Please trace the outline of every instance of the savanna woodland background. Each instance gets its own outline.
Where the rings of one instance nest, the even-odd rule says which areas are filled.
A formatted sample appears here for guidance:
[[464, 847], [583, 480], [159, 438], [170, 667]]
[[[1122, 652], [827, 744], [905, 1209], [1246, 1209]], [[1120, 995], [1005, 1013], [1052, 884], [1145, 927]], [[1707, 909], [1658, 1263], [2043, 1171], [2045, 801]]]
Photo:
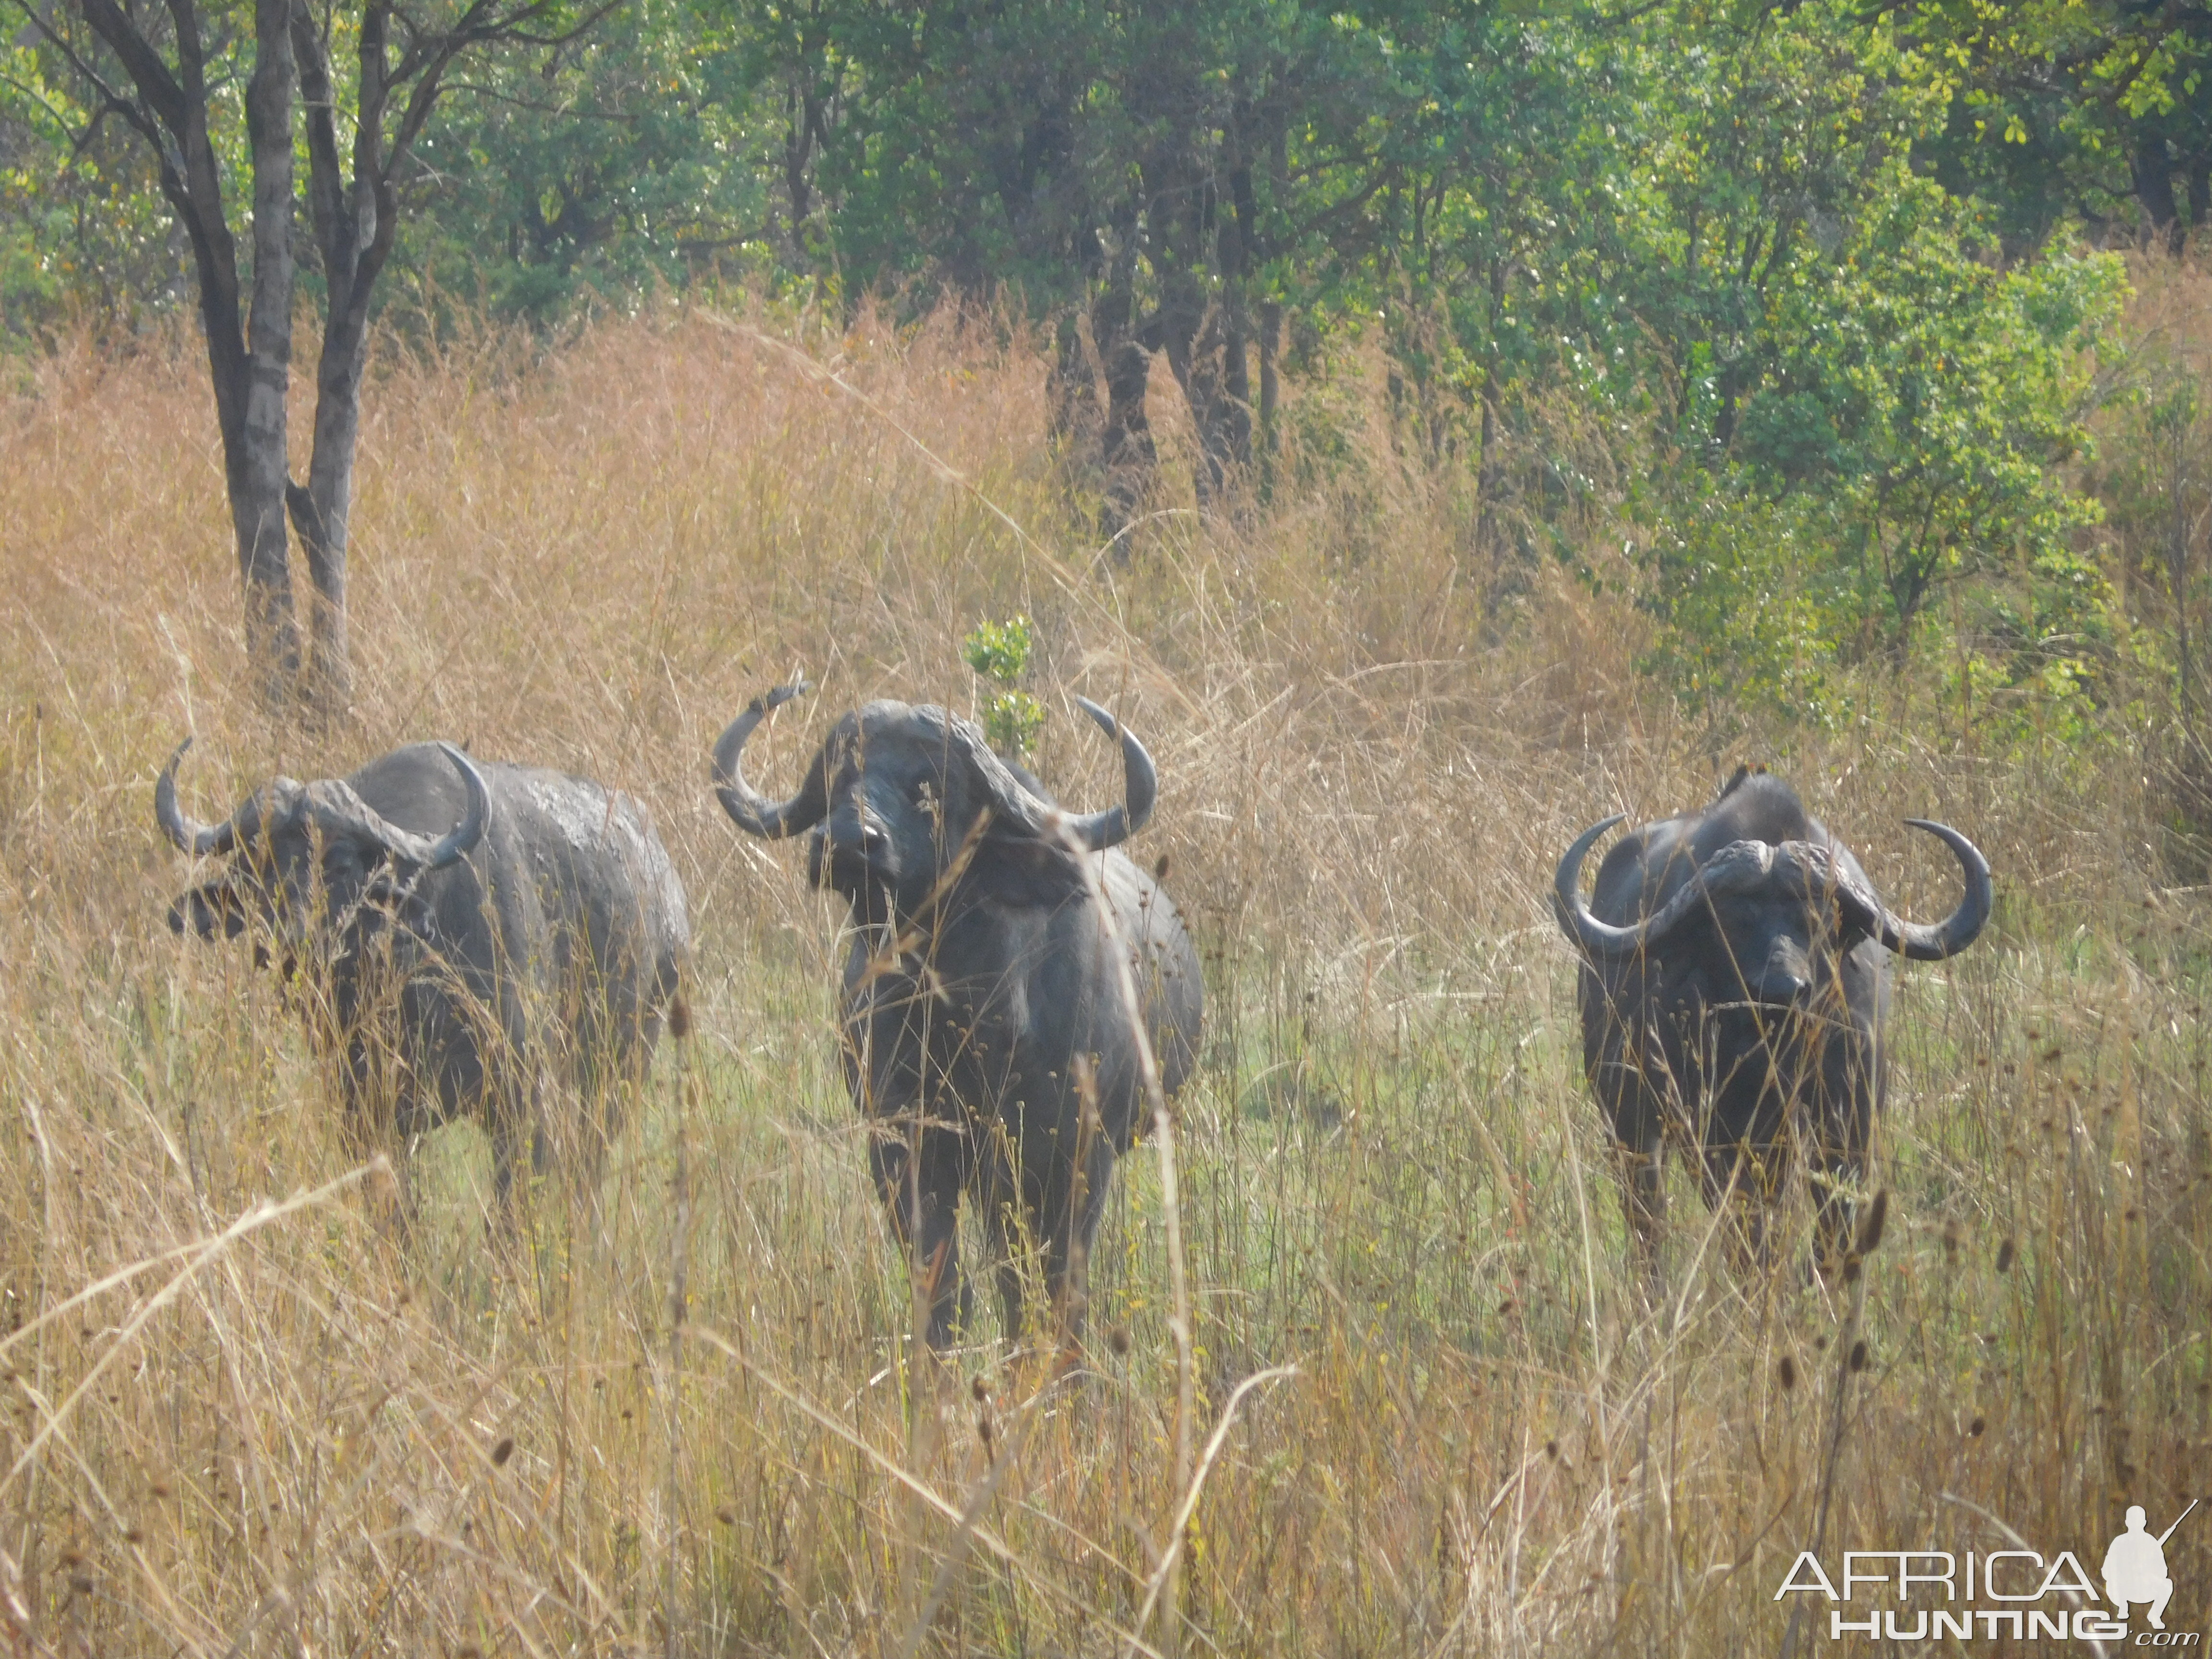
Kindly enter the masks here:
[[[1773, 1589], [1801, 1548], [2074, 1549], [2094, 1565], [2131, 1501], [2159, 1528], [2212, 1485], [2212, 1124], [2205, 1103], [2212, 773], [2203, 737], [2212, 444], [2212, 11], [2190, 0], [1896, 6], [1078, 0], [6, 0], [0, 98], [0, 1644], [18, 1654], [1716, 1654], [1828, 1648], [1825, 1602], [1793, 1634]], [[1076, 690], [1116, 706], [1154, 747], [1164, 787], [1138, 857], [1166, 857], [1209, 971], [1206, 1059], [1174, 1127], [1125, 1160], [1095, 1265], [1091, 1375], [1071, 1383], [989, 1328], [943, 1366], [921, 1358], [830, 1042], [836, 921], [788, 853], [738, 837], [705, 790], [707, 744], [745, 699], [798, 669], [823, 682], [753, 745], [775, 787], [837, 710], [878, 693], [986, 709], [963, 639], [1027, 615], [1038, 769], [1087, 805], [1115, 787], [1109, 748], [1067, 714]], [[668, 1044], [593, 1208], [541, 1187], [514, 1239], [486, 1229], [483, 1137], [459, 1125], [418, 1148], [412, 1230], [349, 1153], [285, 988], [234, 950], [173, 939], [162, 912], [190, 876], [151, 821], [157, 766], [188, 730], [187, 799], [210, 817], [274, 770], [325, 775], [418, 736], [592, 774], [650, 802], [695, 901], [694, 1036]], [[1544, 884], [1565, 841], [1598, 816], [1693, 805], [1741, 759], [1784, 769], [1905, 908], [1947, 911], [1957, 875], [1905, 814], [1961, 824], [1997, 867], [1997, 919], [1966, 957], [1899, 973], [1894, 1088], [1872, 1171], [1888, 1222], [1855, 1283], [1808, 1284], [1802, 1194], [1771, 1272], [1731, 1259], [1680, 1174], [1662, 1303], [1634, 1289]], [[2212, 1523], [2194, 1517], [2170, 1543], [2176, 1629], [2203, 1626]]]

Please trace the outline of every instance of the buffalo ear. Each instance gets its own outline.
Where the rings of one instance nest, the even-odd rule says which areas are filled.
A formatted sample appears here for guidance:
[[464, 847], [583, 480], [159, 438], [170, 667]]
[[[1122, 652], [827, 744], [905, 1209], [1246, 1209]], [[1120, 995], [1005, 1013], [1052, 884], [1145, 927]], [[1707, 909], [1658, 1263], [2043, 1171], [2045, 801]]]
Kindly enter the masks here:
[[1076, 854], [1047, 836], [1008, 826], [994, 825], [976, 848], [967, 879], [993, 901], [1012, 907], [1054, 908], [1082, 898], [1086, 891], [1085, 879]]
[[212, 939], [219, 926], [225, 939], [236, 939], [247, 927], [245, 909], [229, 880], [218, 880], [188, 891], [171, 905], [167, 917], [171, 931], [182, 935], [188, 927], [202, 939]]
[[1838, 883], [1832, 905], [1838, 953], [1846, 952], [1866, 939], [1879, 936], [1879, 902], [1871, 893], [1850, 884]]
[[437, 935], [436, 916], [428, 901], [414, 890], [412, 884], [402, 884], [386, 869], [369, 882], [362, 893], [362, 902], [386, 908], [396, 926], [427, 941], [434, 941]]
[[1017, 769], [991, 750], [981, 731], [968, 720], [954, 719], [949, 722], [947, 742], [965, 775], [970, 805], [988, 809], [994, 816], [993, 834], [1007, 833], [1034, 836], [1042, 832], [1052, 812], [1050, 799], [1024, 769]]

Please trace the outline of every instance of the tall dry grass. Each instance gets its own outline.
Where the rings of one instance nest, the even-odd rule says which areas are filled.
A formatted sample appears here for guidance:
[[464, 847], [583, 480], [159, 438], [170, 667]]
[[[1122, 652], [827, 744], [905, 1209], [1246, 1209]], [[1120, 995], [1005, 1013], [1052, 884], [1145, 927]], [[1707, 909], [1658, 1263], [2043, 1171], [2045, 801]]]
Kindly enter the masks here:
[[[1122, 561], [1097, 556], [1046, 451], [1043, 362], [1006, 330], [805, 337], [677, 313], [605, 326], [538, 359], [495, 333], [386, 365], [369, 401], [356, 525], [354, 719], [322, 738], [269, 723], [239, 672], [234, 580], [206, 390], [191, 351], [51, 360], [1, 408], [0, 1153], [0, 1646], [58, 1654], [1194, 1652], [1724, 1654], [1778, 1645], [1778, 1583], [1826, 1505], [1826, 1547], [2001, 1547], [1994, 1516], [2043, 1549], [2098, 1556], [2130, 1500], [2166, 1518], [2211, 1476], [2212, 1147], [2204, 1097], [2203, 893], [2160, 888], [2138, 776], [2075, 753], [1980, 757], [1906, 696], [1889, 724], [1788, 740], [1786, 769], [1905, 908], [1947, 908], [1956, 876], [1902, 816], [1947, 817], [1990, 852], [2004, 896], [1991, 937], [1954, 963], [1899, 972], [1893, 1090], [1875, 1179], [1893, 1194], [1860, 1313], [1802, 1279], [1804, 1204], [1771, 1274], [1731, 1267], [1679, 1175], [1666, 1303], [1649, 1309], [1629, 1281], [1605, 1144], [1579, 1075], [1570, 960], [1541, 900], [1559, 848], [1600, 815], [1677, 810], [1711, 792], [1713, 763], [1636, 679], [1633, 610], [1546, 575], [1503, 631], [1452, 501], [1397, 461], [1379, 416], [1349, 422], [1352, 473], [1306, 468], [1249, 522], [1199, 521], [1167, 493]], [[823, 685], [755, 743], [777, 782], [839, 709], [878, 694], [972, 706], [956, 643], [978, 619], [1020, 610], [1039, 622], [1047, 700], [1080, 690], [1120, 709], [1154, 748], [1164, 787], [1141, 855], [1166, 854], [1209, 967], [1207, 1062], [1178, 1111], [1182, 1234], [1194, 1303], [1194, 1423], [1182, 1426], [1156, 1151], [1126, 1158], [1094, 1264], [1095, 1376], [1054, 1389], [1042, 1359], [984, 1342], [941, 1366], [914, 1354], [905, 1274], [880, 1227], [829, 1038], [836, 921], [787, 854], [736, 836], [704, 787], [708, 742], [755, 691], [802, 668]], [[482, 1137], [457, 1126], [418, 1148], [421, 1224], [403, 1239], [337, 1133], [332, 1085], [247, 953], [174, 940], [161, 917], [189, 874], [152, 826], [153, 775], [188, 730], [187, 791], [208, 817], [270, 772], [342, 772], [394, 742], [432, 735], [598, 776], [649, 802], [694, 900], [696, 1035], [665, 1048], [592, 1219], [543, 1190], [519, 1245], [487, 1237]], [[1224, 1424], [1186, 1529], [1171, 1607], [1135, 1628], [1175, 1529], [1179, 1426], [1201, 1455]], [[1110, 746], [1055, 717], [1039, 769], [1071, 799], [1105, 797]], [[2202, 1624], [2211, 1524], [2175, 1536], [2173, 1626]]]

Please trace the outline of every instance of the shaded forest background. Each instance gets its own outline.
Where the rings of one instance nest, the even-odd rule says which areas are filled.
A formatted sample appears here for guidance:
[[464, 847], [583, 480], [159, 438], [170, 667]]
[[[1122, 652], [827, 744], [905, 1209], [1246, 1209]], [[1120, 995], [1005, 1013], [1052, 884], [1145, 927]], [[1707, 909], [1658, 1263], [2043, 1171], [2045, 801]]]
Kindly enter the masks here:
[[[398, 229], [374, 303], [381, 337], [402, 346], [493, 321], [524, 328], [546, 349], [596, 315], [698, 298], [749, 305], [832, 342], [863, 315], [904, 325], [951, 306], [1036, 337], [1054, 362], [1048, 416], [1078, 514], [1115, 559], [1135, 556], [1164, 511], [1264, 519], [1325, 501], [1353, 564], [1413, 495], [1442, 524], [1491, 635], [1510, 634], [1547, 570], [1630, 593], [1651, 627], [1638, 666], [1719, 750], [1920, 696], [1939, 741], [2121, 745], [2155, 769], [2185, 853], [2208, 817], [2197, 687], [2212, 441], [2192, 247], [2212, 207], [2212, 9], [2097, 1], [2003, 6], [1382, 4], [1357, 12], [1251, 0], [629, 1], [608, 11], [545, 3], [507, 14], [436, 85], [434, 117], [391, 155]], [[0, 112], [0, 336], [16, 359], [87, 338], [119, 350], [192, 311], [193, 261], [94, 15], [103, 6], [14, 3]], [[119, 12], [167, 50], [188, 16], [210, 106], [208, 141], [245, 217], [257, 19], [266, 7]], [[321, 40], [322, 113], [358, 107], [364, 29], [404, 42], [457, 38], [485, 8], [295, 7], [302, 45]], [[299, 249], [301, 304], [326, 303], [324, 240]], [[306, 221], [314, 118], [297, 136]], [[1161, 442], [1163, 398], [1188, 442]]]

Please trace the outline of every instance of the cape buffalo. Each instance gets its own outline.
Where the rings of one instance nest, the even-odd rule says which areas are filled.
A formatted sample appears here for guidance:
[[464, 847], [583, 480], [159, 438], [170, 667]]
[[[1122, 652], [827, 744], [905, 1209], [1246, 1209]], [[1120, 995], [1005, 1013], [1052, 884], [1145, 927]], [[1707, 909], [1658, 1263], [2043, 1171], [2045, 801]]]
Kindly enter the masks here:
[[172, 905], [169, 926], [207, 938], [255, 931], [258, 958], [281, 949], [286, 974], [305, 969], [303, 1005], [319, 1044], [339, 1051], [349, 1133], [365, 1147], [392, 1137], [402, 1144], [465, 1111], [480, 1115], [493, 1140], [497, 1196], [508, 1198], [517, 1135], [532, 1131], [534, 1161], [544, 1164], [550, 1127], [540, 1111], [546, 1076], [564, 1072], [588, 1103], [576, 1176], [596, 1176], [618, 1083], [643, 1079], [663, 1019], [681, 1036], [689, 1019], [678, 986], [689, 941], [685, 895], [647, 814], [636, 802], [590, 781], [535, 768], [473, 762], [450, 744], [403, 746], [342, 780], [274, 779], [219, 825], [194, 823], [179, 807], [174, 775], [189, 738], [162, 769], [155, 797], [158, 823], [181, 851], [228, 860], [222, 873]]
[[809, 831], [808, 879], [848, 900], [853, 929], [840, 1008], [845, 1071], [855, 1104], [871, 1126], [871, 1166], [895, 1235], [909, 1251], [933, 1347], [969, 1321], [970, 1291], [957, 1256], [957, 1207], [963, 1189], [978, 1200], [995, 1254], [1009, 1339], [1022, 1333], [1022, 1282], [1008, 1253], [1019, 1229], [1043, 1250], [1048, 1287], [1074, 1340], [1082, 1334], [1087, 1258], [1115, 1160], [1149, 1125], [1132, 992], [1165, 1091], [1173, 1093], [1193, 1069], [1203, 1002], [1199, 963], [1182, 917], [1157, 881], [1112, 848], [1146, 822], [1156, 795], [1156, 773], [1144, 747], [1102, 708], [1081, 699], [1085, 713], [1121, 743], [1127, 804], [1081, 816], [1060, 813], [1036, 780], [994, 756], [976, 726], [935, 707], [874, 701], [836, 722], [790, 800], [773, 803], [747, 785], [738, 763], [744, 743], [769, 711], [809, 687], [779, 687], [732, 722], [714, 748], [714, 775], [725, 810], [748, 833], [773, 840]]
[[1733, 1188], [1758, 1201], [1749, 1242], [1757, 1249], [1770, 1206], [1802, 1146], [1817, 1189], [1821, 1261], [1834, 1260], [1850, 1217], [1844, 1185], [1858, 1176], [1886, 1085], [1887, 951], [1926, 962], [1963, 951], [1982, 931], [1993, 900], [1988, 863], [1964, 835], [1939, 823], [1906, 820], [1948, 844], [1965, 872], [1966, 896], [1948, 920], [1934, 927], [1904, 921], [1887, 909], [1856, 860], [1778, 777], [1739, 769], [1709, 808], [1646, 824], [1619, 842], [1600, 866], [1593, 903], [1584, 904], [1577, 880], [1587, 851], [1622, 815], [1594, 825], [1571, 845], [1556, 870], [1554, 908], [1561, 926], [1583, 954], [1578, 981], [1586, 1073], [1623, 1157], [1625, 1206], [1640, 1264], [1655, 1282], [1664, 1145], [1671, 1139], [1702, 1148], [1705, 1199], [1716, 1208]]

